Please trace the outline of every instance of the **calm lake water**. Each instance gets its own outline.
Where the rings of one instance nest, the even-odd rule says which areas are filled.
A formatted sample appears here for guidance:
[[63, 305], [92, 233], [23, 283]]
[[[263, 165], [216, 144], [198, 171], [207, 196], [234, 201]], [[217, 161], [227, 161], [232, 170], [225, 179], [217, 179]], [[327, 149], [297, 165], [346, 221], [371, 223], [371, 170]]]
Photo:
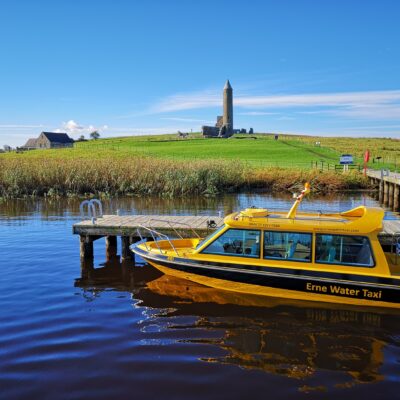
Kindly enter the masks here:
[[[78, 237], [72, 235], [72, 225], [79, 220], [79, 202], [75, 200], [31, 201], [0, 201], [0, 399], [38, 398], [43, 399], [126, 399], [130, 398], [183, 399], [235, 399], [253, 396], [274, 399], [301, 398], [399, 398], [400, 384], [400, 313], [359, 311], [300, 303], [293, 305], [264, 298], [262, 308], [257, 298], [220, 291], [162, 275], [147, 265], [134, 267], [115, 265], [100, 267], [105, 258], [104, 240], [95, 241], [95, 270], [81, 275]], [[167, 214], [218, 215], [219, 210], [225, 214], [251, 205], [286, 209], [293, 203], [291, 198], [241, 194], [214, 199], [163, 200], [159, 199], [115, 199], [104, 202], [106, 213]], [[378, 205], [375, 200], [365, 195], [356, 194], [341, 197], [308, 199], [303, 203], [303, 209], [343, 210], [359, 204]], [[399, 218], [389, 213], [387, 218]]]

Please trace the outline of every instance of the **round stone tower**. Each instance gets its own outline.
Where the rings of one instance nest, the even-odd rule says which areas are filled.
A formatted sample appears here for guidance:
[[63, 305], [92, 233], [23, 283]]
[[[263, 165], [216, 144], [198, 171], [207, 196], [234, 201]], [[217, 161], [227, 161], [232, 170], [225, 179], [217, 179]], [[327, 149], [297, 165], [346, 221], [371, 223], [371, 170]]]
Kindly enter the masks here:
[[225, 135], [230, 136], [233, 134], [233, 91], [231, 86], [229, 80], [227, 80], [223, 90], [223, 124], [226, 128], [226, 132]]

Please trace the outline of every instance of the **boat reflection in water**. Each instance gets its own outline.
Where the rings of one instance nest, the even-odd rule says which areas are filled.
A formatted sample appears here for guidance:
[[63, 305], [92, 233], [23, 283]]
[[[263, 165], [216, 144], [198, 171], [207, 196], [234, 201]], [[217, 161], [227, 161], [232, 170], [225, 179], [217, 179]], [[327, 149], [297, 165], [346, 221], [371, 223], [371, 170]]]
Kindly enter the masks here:
[[[399, 340], [393, 332], [398, 332], [400, 325], [399, 317], [380, 310], [340, 308], [336, 305], [319, 303], [291, 302], [265, 297], [223, 291], [171, 276], [164, 275], [148, 265], [144, 267], [132, 267], [125, 265], [109, 265], [103, 268], [86, 270], [76, 282], [76, 286], [82, 287], [88, 299], [100, 295], [102, 290], [111, 288], [132, 292], [137, 305], [162, 311], [162, 318], [171, 320], [166, 329], [183, 329], [185, 333], [179, 341], [183, 343], [203, 343], [217, 346], [223, 350], [221, 357], [205, 353], [200, 359], [207, 362], [235, 365], [239, 367], [299, 379], [299, 390], [307, 391], [322, 389], [319, 372], [339, 373], [341, 377], [335, 377], [335, 387], [351, 387], [356, 384], [382, 381], [386, 378], [380, 371], [384, 363], [384, 347], [391, 344], [399, 348]], [[193, 339], [186, 333], [196, 329]], [[207, 333], [203, 339], [198, 336], [202, 330]], [[189, 319], [181, 316], [195, 317]], [[318, 383], [314, 382], [318, 375]], [[304, 384], [311, 381], [311, 385]]]

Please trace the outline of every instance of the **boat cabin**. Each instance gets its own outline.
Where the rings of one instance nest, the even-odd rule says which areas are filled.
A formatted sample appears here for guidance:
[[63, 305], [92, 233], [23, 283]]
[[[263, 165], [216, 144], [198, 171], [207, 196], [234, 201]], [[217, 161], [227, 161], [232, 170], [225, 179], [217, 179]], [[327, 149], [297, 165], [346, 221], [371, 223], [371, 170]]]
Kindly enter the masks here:
[[225, 224], [215, 232], [197, 244], [193, 254], [202, 257], [214, 258], [220, 262], [223, 257], [229, 262], [255, 264], [269, 266], [307, 269], [330, 270], [355, 273], [364, 273], [386, 276], [395, 274], [400, 271], [400, 267], [396, 266], [394, 257], [385, 254], [376, 236], [382, 227], [383, 210], [376, 208], [367, 208], [363, 206], [343, 213], [327, 214], [297, 213], [296, 218], [288, 218], [283, 212], [270, 212], [258, 209], [248, 209], [243, 212], [230, 215], [224, 220]]

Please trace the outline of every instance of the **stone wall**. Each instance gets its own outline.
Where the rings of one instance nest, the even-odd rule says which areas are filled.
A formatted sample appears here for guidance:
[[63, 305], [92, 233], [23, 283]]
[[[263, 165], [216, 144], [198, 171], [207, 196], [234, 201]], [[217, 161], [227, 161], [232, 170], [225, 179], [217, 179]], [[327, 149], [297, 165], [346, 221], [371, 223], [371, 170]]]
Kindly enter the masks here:
[[218, 137], [220, 128], [216, 127], [206, 126], [202, 126], [202, 135], [205, 137]]

